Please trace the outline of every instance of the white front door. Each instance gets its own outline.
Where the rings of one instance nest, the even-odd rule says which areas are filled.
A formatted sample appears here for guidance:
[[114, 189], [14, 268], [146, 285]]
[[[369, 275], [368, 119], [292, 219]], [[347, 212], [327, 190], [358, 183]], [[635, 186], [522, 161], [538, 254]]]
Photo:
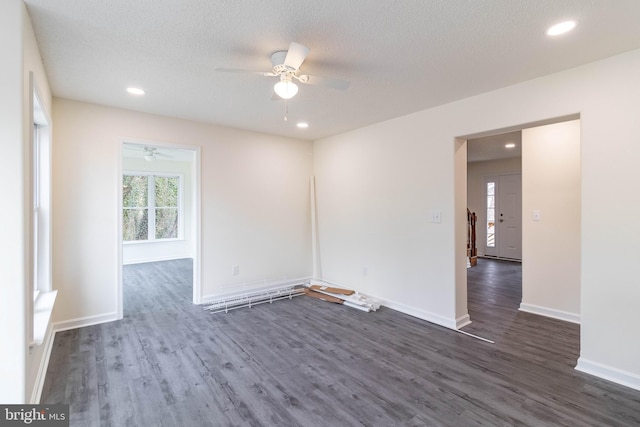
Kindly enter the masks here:
[[520, 260], [522, 256], [522, 187], [520, 174], [506, 174], [488, 177], [486, 187], [487, 197], [486, 230], [487, 234], [485, 255]]

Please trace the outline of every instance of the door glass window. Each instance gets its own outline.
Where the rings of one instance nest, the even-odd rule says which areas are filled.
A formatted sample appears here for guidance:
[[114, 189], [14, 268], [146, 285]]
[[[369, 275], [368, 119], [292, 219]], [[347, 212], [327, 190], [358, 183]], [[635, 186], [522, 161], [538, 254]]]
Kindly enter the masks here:
[[486, 245], [488, 247], [495, 247], [495, 182], [488, 182], [486, 190], [487, 196], [486, 234], [487, 238]]

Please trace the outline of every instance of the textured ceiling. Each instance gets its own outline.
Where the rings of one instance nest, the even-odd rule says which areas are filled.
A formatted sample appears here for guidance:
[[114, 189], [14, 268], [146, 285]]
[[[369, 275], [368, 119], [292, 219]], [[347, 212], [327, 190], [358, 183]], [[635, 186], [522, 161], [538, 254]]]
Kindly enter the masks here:
[[[494, 135], [468, 140], [467, 149], [467, 162], [474, 162], [502, 159], [516, 157], [521, 157], [522, 149], [521, 143], [522, 139], [522, 131], [512, 132]], [[512, 142], [516, 146], [512, 148], [506, 148], [505, 145]]]
[[[640, 0], [409, 0], [387, 1], [353, 0], [295, 1], [270, 0], [26, 0], [54, 96], [270, 133], [313, 140], [552, 73], [640, 47]], [[273, 80], [258, 75], [219, 73], [214, 68], [221, 67], [270, 70], [270, 53], [287, 49], [292, 40], [312, 49], [301, 68], [302, 73], [347, 79], [352, 85], [344, 92], [301, 84], [299, 94], [288, 103], [289, 120], [284, 122], [284, 101], [271, 101]], [[580, 22], [573, 32], [552, 40], [544, 33], [549, 25], [571, 18]], [[142, 86], [148, 93], [139, 99], [125, 93], [126, 86]], [[301, 131], [294, 126], [299, 119], [309, 122], [310, 128]]]

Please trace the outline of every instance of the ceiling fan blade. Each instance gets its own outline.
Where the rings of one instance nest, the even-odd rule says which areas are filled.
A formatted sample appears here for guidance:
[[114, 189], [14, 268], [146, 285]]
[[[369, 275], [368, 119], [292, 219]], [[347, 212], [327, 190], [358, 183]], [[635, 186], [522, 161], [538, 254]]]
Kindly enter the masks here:
[[136, 147], [128, 145], [125, 145], [124, 148], [125, 151], [132, 151], [141, 152], [145, 152], [144, 148], [140, 147]]
[[350, 82], [344, 80], [332, 78], [314, 76], [306, 75], [301, 75], [299, 79], [301, 83], [320, 86], [327, 87], [340, 90], [345, 90], [350, 86]]
[[284, 63], [288, 67], [290, 67], [295, 70], [298, 70], [303, 62], [306, 58], [308, 54], [310, 49], [307, 47], [295, 42], [292, 42], [288, 50]]
[[265, 76], [274, 76], [275, 74], [268, 72], [263, 71], [251, 70], [232, 68], [216, 68], [215, 71], [219, 72], [236, 73], [253, 74]]

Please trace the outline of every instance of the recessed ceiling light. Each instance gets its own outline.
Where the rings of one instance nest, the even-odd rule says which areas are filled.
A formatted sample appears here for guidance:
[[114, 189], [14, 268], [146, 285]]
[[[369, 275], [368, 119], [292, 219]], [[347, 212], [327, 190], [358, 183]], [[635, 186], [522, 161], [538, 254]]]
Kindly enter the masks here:
[[309, 124], [305, 122], [298, 122], [297, 125], [298, 128], [305, 129], [309, 127]]
[[514, 143], [507, 143], [505, 146], [505, 148], [515, 148], [516, 146], [516, 144]]
[[127, 90], [127, 92], [133, 95], [144, 95], [145, 93], [145, 91], [143, 89], [135, 87], [128, 87]]
[[551, 27], [547, 30], [547, 35], [551, 36], [555, 36], [563, 34], [568, 32], [575, 28], [575, 26], [578, 24], [574, 21], [566, 21], [555, 25]]

